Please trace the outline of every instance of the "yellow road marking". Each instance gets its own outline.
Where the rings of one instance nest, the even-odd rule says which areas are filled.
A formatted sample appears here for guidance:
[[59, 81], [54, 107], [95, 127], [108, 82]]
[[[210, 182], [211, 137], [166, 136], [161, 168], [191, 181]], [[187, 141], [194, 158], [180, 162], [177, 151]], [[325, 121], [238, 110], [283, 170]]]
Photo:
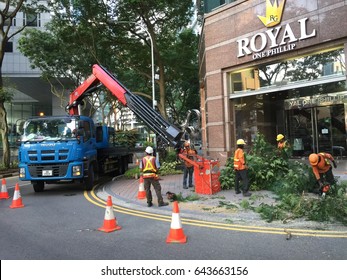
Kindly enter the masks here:
[[[347, 238], [347, 232], [337, 231], [310, 230], [308, 229], [282, 228], [267, 227], [230, 224], [198, 220], [193, 219], [181, 218], [181, 223], [189, 225], [203, 227], [218, 229], [246, 232], [260, 233], [277, 234], [285, 235], [289, 233], [293, 236], [297, 235], [298, 236], [323, 237], [336, 238]], [[167, 222], [171, 222], [171, 216], [159, 214], [152, 213], [144, 211], [136, 210], [120, 206], [113, 205], [113, 209], [120, 213], [149, 219], [162, 221]], [[84, 196], [88, 201], [97, 206], [104, 208], [106, 208], [106, 202], [98, 197], [97, 197], [95, 193], [96, 185], [90, 192], [86, 191], [84, 192]]]

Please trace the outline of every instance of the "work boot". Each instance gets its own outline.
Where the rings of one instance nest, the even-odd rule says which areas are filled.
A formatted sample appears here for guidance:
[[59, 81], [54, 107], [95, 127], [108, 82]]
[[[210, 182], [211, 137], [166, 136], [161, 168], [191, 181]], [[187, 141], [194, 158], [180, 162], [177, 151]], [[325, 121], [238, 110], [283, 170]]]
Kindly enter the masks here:
[[183, 189], [188, 189], [188, 187], [187, 186], [183, 186]]
[[248, 192], [244, 192], [243, 195], [245, 197], [250, 197], [252, 194], [251, 193], [247, 191]]
[[236, 194], [240, 194], [242, 192], [240, 190], [236, 190], [235, 192]]
[[161, 202], [163, 203], [159, 203], [158, 206], [158, 207], [167, 206], [170, 204], [167, 202]]
[[152, 202], [148, 202], [147, 205], [148, 207], [152, 207], [153, 205], [153, 203]]

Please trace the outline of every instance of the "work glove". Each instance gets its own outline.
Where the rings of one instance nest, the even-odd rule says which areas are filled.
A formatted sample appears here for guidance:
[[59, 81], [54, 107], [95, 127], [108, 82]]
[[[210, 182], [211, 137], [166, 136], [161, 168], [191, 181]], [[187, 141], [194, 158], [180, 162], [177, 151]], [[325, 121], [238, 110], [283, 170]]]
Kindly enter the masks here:
[[337, 168], [337, 165], [335, 161], [332, 161], [334, 168]]

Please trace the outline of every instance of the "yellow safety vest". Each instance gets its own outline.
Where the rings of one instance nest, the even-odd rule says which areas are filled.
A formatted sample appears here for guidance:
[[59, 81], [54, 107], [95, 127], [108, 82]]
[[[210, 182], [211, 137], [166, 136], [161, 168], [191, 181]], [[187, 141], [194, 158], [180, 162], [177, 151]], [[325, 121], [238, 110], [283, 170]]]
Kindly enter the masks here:
[[155, 163], [155, 157], [151, 156], [149, 157], [144, 157], [143, 160], [143, 178], [146, 178], [157, 177], [156, 171], [157, 173], [157, 171]]

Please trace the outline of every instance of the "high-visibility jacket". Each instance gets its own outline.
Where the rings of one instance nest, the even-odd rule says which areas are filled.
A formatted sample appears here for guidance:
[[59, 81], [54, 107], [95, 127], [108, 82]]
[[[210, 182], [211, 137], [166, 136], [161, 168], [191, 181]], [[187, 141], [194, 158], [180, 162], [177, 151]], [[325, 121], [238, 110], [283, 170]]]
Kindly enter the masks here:
[[283, 149], [289, 147], [288, 143], [286, 142], [288, 141], [279, 141], [278, 144], [278, 149], [282, 150]]
[[318, 153], [319, 161], [318, 159], [318, 164], [314, 166], [312, 166], [312, 170], [317, 180], [321, 179], [320, 178], [320, 174], [326, 173], [331, 167], [330, 161], [334, 161], [334, 159], [331, 154], [327, 153]]
[[[195, 159], [195, 157], [193, 157], [197, 154], [196, 150], [192, 149], [185, 149], [187, 150], [183, 150], [182, 154], [186, 156], [189, 159], [194, 161]], [[191, 167], [194, 165], [186, 161], [184, 162], [186, 167]]]
[[239, 148], [235, 151], [234, 158], [234, 169], [237, 170], [242, 170], [247, 169], [245, 155], [243, 149]]
[[147, 156], [142, 159], [141, 171], [143, 172], [143, 178], [148, 178], [157, 177], [157, 173], [156, 158], [153, 156]]

